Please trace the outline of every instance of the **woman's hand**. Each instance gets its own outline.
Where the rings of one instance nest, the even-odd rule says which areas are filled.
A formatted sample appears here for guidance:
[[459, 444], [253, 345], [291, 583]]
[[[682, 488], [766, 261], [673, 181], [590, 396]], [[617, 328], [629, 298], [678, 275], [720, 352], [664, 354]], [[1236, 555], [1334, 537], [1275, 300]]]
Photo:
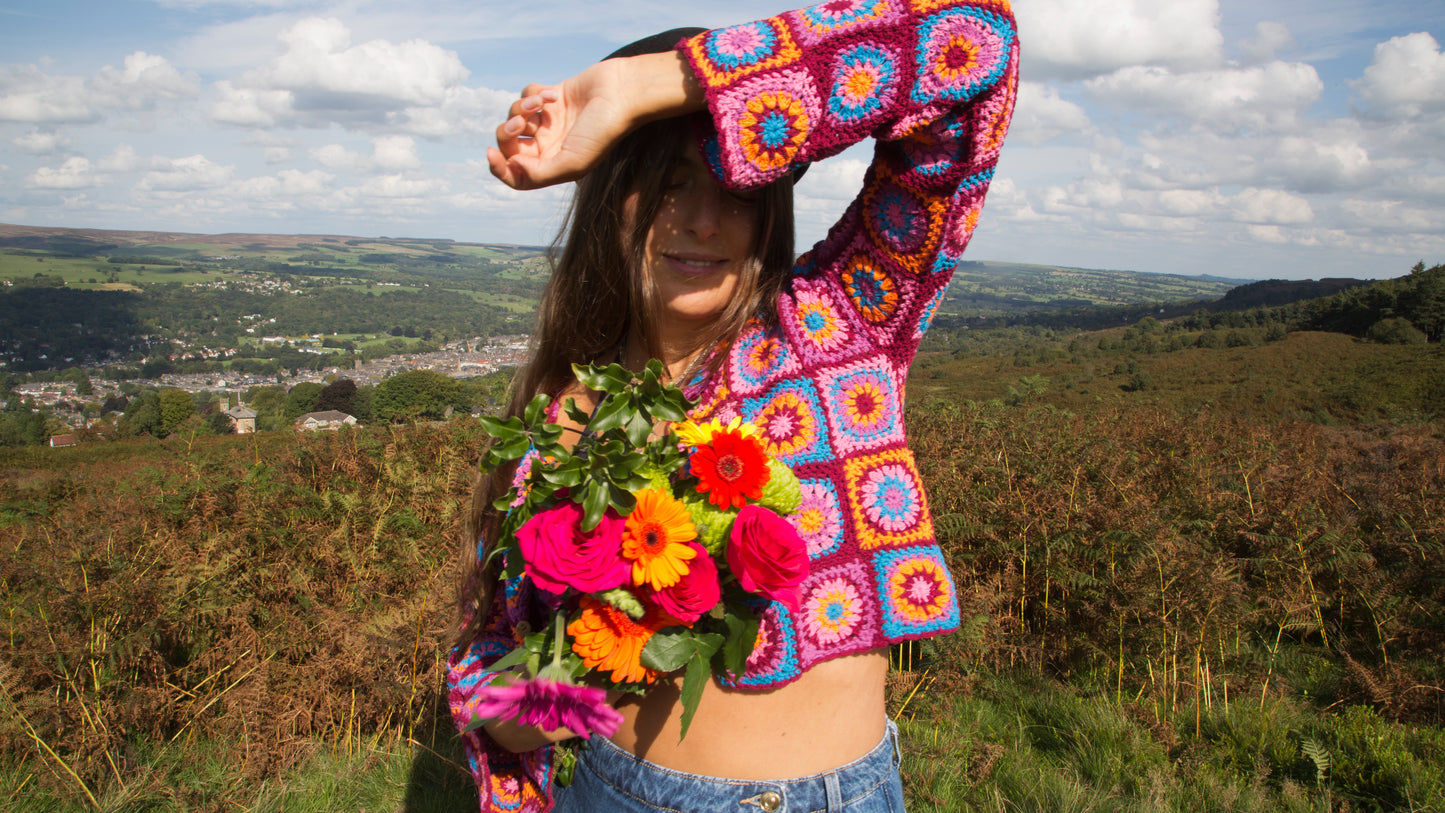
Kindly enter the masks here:
[[614, 144], [636, 126], [650, 120], [684, 113], [702, 107], [702, 93], [678, 54], [670, 52], [600, 62], [557, 85], [529, 85], [509, 110], [509, 118], [496, 129], [497, 146], [486, 151], [490, 170], [499, 179], [514, 189], [533, 189], [575, 180], [593, 168]]

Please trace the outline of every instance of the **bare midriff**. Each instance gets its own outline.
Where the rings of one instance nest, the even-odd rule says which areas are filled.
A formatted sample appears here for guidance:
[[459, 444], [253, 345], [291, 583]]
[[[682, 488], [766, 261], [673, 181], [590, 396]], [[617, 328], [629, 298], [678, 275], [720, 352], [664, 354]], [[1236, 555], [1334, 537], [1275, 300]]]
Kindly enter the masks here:
[[886, 723], [884, 683], [888, 667], [886, 650], [881, 649], [818, 663], [793, 682], [779, 688], [761, 692], [724, 689], [715, 682], [708, 683], [685, 738], [680, 738], [682, 709], [679, 692], [680, 678], [658, 686], [642, 697], [628, 696], [617, 704], [625, 722], [611, 740], [620, 747], [662, 767], [690, 773], [749, 780], [785, 779], [809, 776], [847, 764], [867, 754], [882, 740]]

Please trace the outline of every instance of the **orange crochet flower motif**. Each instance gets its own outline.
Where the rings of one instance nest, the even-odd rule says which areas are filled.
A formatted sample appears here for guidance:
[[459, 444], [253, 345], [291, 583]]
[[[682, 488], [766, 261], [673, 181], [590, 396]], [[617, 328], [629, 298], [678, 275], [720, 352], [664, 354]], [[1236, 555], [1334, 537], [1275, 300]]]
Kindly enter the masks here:
[[713, 433], [710, 443], [696, 448], [690, 456], [692, 472], [699, 480], [698, 491], [706, 493], [709, 502], [721, 509], [740, 508], [749, 500], [757, 500], [770, 478], [766, 452], [759, 438], [746, 435], [741, 431], [728, 428]]
[[655, 591], [677, 584], [689, 571], [688, 561], [696, 556], [696, 550], [688, 544], [698, 536], [687, 507], [668, 493], [655, 489], [644, 489], [638, 492], [636, 507], [627, 517], [623, 532], [622, 557], [632, 561], [632, 582], [636, 587], [648, 583]]
[[654, 682], [660, 674], [642, 665], [640, 660], [643, 647], [658, 630], [678, 622], [654, 610], [636, 622], [624, 613], [601, 601], [585, 595], [581, 599], [581, 615], [568, 626], [567, 631], [573, 638], [572, 650], [580, 656], [587, 667], [601, 671], [611, 670], [611, 680], [618, 683], [641, 682]]

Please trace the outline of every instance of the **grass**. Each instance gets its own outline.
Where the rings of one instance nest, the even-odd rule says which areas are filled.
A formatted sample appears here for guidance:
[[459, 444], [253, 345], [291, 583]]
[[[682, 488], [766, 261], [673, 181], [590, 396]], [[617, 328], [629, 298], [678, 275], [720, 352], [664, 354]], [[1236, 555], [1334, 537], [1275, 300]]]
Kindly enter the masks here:
[[[1380, 810], [1445, 811], [1445, 735], [1438, 729], [1387, 722], [1363, 706], [1332, 715], [1295, 697], [1264, 704], [1244, 702], [1208, 709], [1196, 734], [1190, 721], [1162, 720], [1132, 704], [1115, 702], [1104, 693], [1066, 686], [1028, 673], [976, 674], [968, 691], [927, 696], [902, 722], [905, 788], [912, 813], [979, 811], [1118, 811], [1124, 813], [1213, 810], [1226, 811]], [[1334, 768], [1322, 771], [1305, 751], [1311, 740]]]

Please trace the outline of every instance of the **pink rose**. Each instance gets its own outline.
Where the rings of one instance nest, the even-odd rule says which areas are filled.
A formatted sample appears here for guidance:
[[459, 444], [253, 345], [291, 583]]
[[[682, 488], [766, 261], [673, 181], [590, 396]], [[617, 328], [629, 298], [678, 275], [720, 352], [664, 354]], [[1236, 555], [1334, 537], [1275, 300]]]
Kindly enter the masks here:
[[583, 592], [598, 592], [620, 587], [629, 581], [632, 563], [622, 557], [622, 531], [626, 520], [609, 510], [591, 532], [580, 531], [583, 510], [576, 503], [565, 501], [528, 519], [518, 531], [517, 536], [525, 564], [524, 570], [540, 588], [559, 595], [571, 587]]
[[688, 563], [689, 570], [678, 582], [667, 588], [652, 593], [652, 599], [662, 610], [687, 624], [695, 622], [700, 616], [713, 608], [722, 599], [716, 564], [704, 548], [696, 542], [691, 542], [696, 554]]
[[792, 525], [771, 510], [755, 505], [747, 505], [740, 509], [732, 527], [730, 540], [726, 552], [728, 566], [744, 589], [782, 603], [796, 613], [800, 603], [800, 585], [808, 575], [809, 565], [805, 542]]

